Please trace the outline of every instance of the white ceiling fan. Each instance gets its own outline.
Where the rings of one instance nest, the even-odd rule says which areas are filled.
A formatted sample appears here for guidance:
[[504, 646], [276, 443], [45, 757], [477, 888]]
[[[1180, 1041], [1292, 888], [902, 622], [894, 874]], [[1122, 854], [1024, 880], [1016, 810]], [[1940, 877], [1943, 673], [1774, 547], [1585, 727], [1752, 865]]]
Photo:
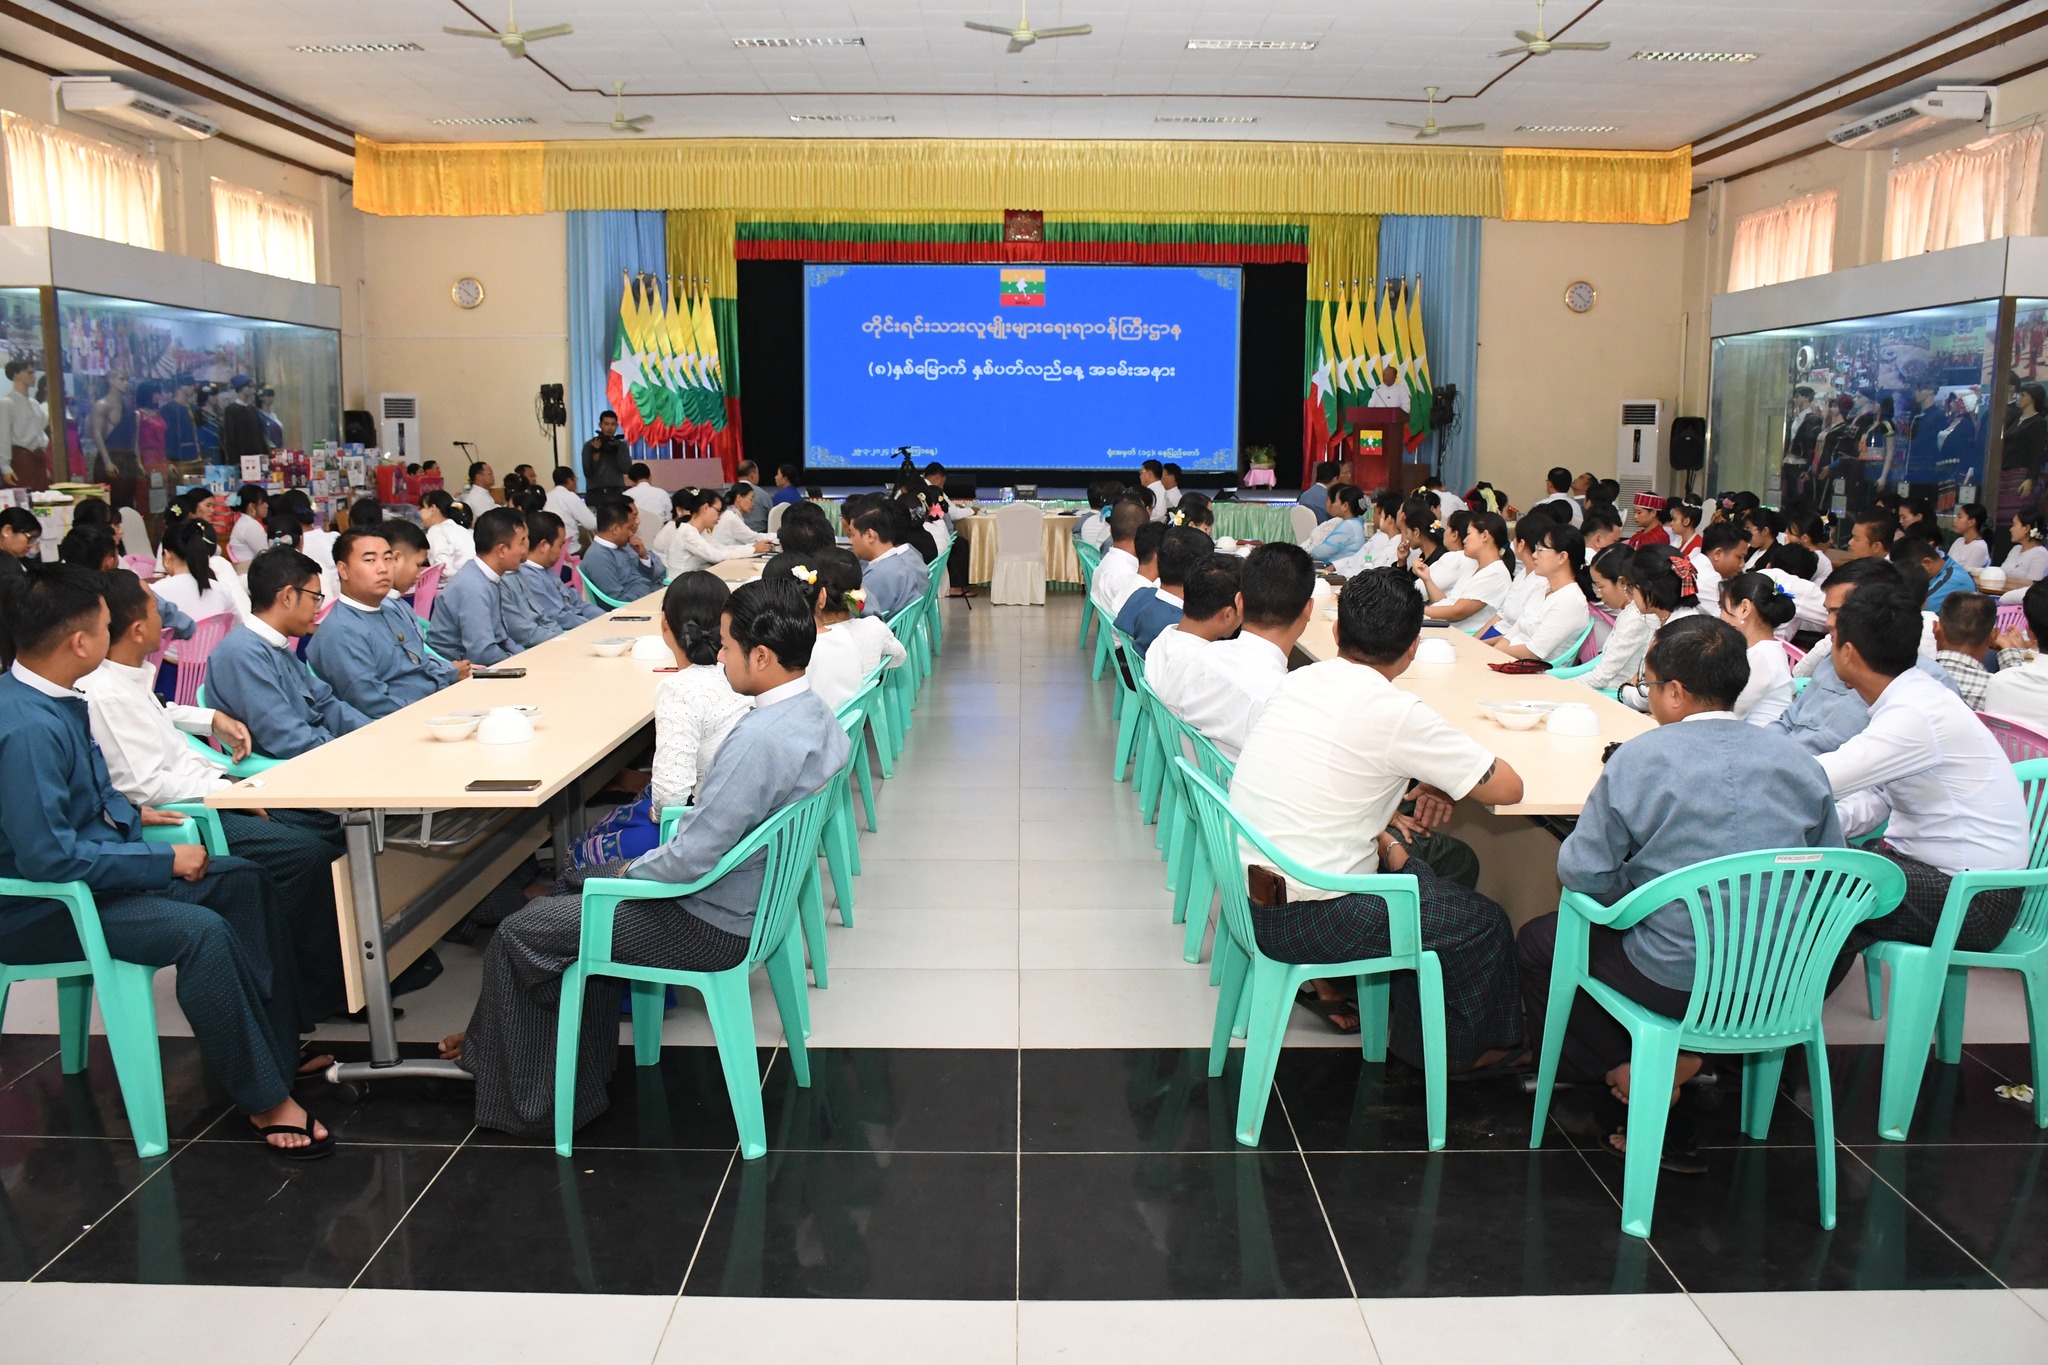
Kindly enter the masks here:
[[1439, 125], [1433, 115], [1434, 102], [1440, 86], [1426, 87], [1429, 103], [1429, 113], [1423, 125], [1391, 121], [1387, 122], [1389, 127], [1415, 131], [1417, 140], [1433, 138], [1442, 134], [1485, 130], [1485, 123], [1476, 123], [1452, 125]]
[[654, 116], [650, 114], [637, 115], [629, 118], [623, 114], [623, 95], [624, 81], [614, 81], [615, 113], [610, 121], [592, 121], [580, 120], [570, 121], [572, 126], [594, 126], [607, 127], [614, 133], [642, 134], [645, 130], [644, 125], [653, 122]]
[[530, 42], [572, 34], [573, 26], [565, 23], [524, 31], [518, 27], [512, 4], [508, 1], [508, 24], [503, 34], [486, 30], [464, 29], [444, 26], [443, 31], [447, 35], [490, 40], [499, 43], [510, 58], [517, 60], [527, 56], [526, 45]]
[[1014, 30], [995, 25], [968, 21], [964, 26], [971, 30], [1002, 35], [1010, 38], [1006, 51], [1013, 54], [1022, 51], [1039, 40], [1070, 36], [1084, 36], [1092, 33], [1092, 25], [1085, 24], [1039, 29], [1035, 30], [1030, 26], [1027, 8], [1020, 3], [1020, 23]]
[[1535, 33], [1517, 30], [1514, 35], [1521, 40], [1521, 45], [1494, 53], [1494, 57], [1521, 56], [1542, 56], [1554, 51], [1603, 51], [1611, 47], [1609, 42], [1583, 42], [1555, 41], [1548, 37], [1543, 22], [1544, 0], [1537, 0], [1538, 20]]

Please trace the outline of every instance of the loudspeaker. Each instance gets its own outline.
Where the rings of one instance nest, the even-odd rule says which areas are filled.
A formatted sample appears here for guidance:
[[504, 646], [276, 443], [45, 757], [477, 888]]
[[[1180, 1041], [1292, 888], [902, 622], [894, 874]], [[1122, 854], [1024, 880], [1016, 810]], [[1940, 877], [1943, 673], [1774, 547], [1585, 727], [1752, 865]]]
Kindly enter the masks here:
[[543, 384], [540, 388], [541, 420], [544, 425], [563, 426], [567, 424], [568, 416], [565, 399], [565, 386], [561, 384]]
[[1673, 420], [1670, 437], [1670, 465], [1675, 472], [1694, 472], [1703, 469], [1706, 451], [1706, 437], [1707, 421], [1702, 417], [1678, 417]]
[[1447, 384], [1436, 388], [1433, 392], [1430, 417], [1431, 427], [1438, 430], [1449, 430], [1457, 424], [1458, 388], [1454, 385]]
[[378, 443], [376, 423], [371, 412], [364, 410], [345, 410], [343, 414], [342, 437], [343, 444], [358, 444], [368, 447], [376, 447]]

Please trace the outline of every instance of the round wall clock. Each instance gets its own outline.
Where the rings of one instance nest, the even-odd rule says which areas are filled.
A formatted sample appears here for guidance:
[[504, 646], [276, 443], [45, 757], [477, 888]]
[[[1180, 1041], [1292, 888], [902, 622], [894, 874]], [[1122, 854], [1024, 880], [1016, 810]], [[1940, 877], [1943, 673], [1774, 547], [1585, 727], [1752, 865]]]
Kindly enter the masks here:
[[1589, 282], [1578, 281], [1571, 284], [1564, 293], [1563, 300], [1567, 307], [1577, 313], [1586, 313], [1594, 306], [1598, 298], [1597, 291]]
[[464, 277], [455, 282], [451, 290], [451, 296], [454, 303], [465, 309], [474, 309], [484, 301], [485, 291], [481, 282], [472, 277]]

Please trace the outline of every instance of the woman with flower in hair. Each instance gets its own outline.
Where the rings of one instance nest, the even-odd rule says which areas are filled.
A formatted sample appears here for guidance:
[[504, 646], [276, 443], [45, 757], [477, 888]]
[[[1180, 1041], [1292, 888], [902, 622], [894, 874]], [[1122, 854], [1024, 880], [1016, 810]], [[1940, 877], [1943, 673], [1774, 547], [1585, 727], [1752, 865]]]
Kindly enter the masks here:
[[693, 571], [680, 574], [666, 588], [662, 606], [661, 635], [675, 657], [675, 671], [662, 677], [655, 695], [655, 750], [650, 783], [639, 799], [620, 807], [588, 830], [575, 849], [572, 861], [575, 867], [592, 867], [640, 856], [660, 844], [659, 823], [663, 807], [688, 805], [720, 744], [753, 703], [733, 691], [718, 663], [721, 616], [731, 592], [725, 582], [709, 572]]
[[750, 557], [771, 547], [766, 540], [731, 543], [716, 541], [712, 535], [721, 520], [722, 502], [716, 491], [685, 489], [672, 496], [672, 504], [680, 519], [657, 542], [665, 565], [673, 575], [704, 569], [726, 560]]
[[811, 593], [817, 637], [806, 673], [813, 692], [835, 710], [856, 694], [869, 674], [885, 659], [892, 670], [905, 662], [907, 651], [882, 618], [863, 615], [865, 600], [860, 562], [850, 551], [834, 546], [806, 554], [785, 553], [775, 557], [764, 567], [763, 579], [788, 576]]

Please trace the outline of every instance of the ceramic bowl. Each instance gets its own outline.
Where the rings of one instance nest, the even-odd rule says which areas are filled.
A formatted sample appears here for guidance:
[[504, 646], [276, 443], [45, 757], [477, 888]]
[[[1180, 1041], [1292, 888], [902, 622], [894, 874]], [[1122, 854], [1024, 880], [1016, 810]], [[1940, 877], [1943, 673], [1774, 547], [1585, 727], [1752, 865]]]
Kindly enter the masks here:
[[675, 661], [673, 653], [658, 633], [642, 636], [631, 646], [630, 657], [634, 660], [652, 667], [672, 667]]
[[1599, 717], [1590, 706], [1578, 703], [1569, 703], [1555, 708], [1548, 717], [1547, 728], [1551, 733], [1571, 737], [1598, 737], [1602, 732]]
[[1453, 664], [1456, 660], [1456, 649], [1448, 639], [1440, 638], [1428, 638], [1421, 641], [1417, 649], [1416, 662], [1422, 664]]
[[634, 647], [637, 637], [608, 637], [590, 641], [590, 648], [594, 654], [604, 657], [617, 657], [626, 653]]
[[2004, 589], [2007, 581], [2007, 576], [2002, 568], [1992, 567], [1978, 571], [1976, 576], [1979, 586], [1988, 591], [1999, 591]]
[[466, 740], [478, 730], [480, 717], [472, 713], [459, 713], [434, 717], [425, 722], [430, 734], [437, 740], [452, 742]]
[[477, 726], [477, 741], [486, 744], [513, 744], [531, 741], [535, 735], [535, 727], [532, 719], [522, 708], [504, 707], [487, 711]]

